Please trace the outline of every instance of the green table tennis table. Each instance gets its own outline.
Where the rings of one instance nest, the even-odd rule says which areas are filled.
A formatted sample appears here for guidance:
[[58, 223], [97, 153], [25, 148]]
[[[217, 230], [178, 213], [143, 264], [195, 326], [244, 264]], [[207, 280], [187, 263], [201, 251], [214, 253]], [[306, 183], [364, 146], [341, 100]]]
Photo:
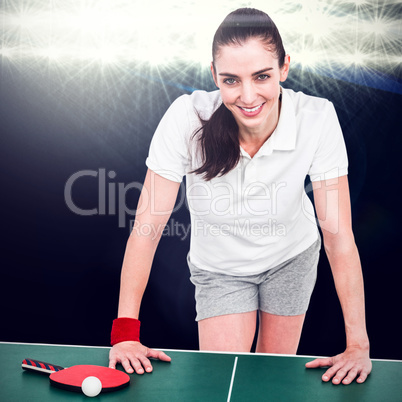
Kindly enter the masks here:
[[[103, 401], [126, 401], [139, 402], [184, 401], [188, 402], [201, 401], [212, 402], [243, 401], [277, 401], [296, 402], [300, 401], [375, 402], [402, 402], [402, 361], [373, 360], [373, 371], [364, 384], [336, 385], [320, 381], [325, 369], [307, 369], [303, 366], [312, 357], [232, 353], [218, 353], [190, 351], [165, 350], [172, 358], [171, 362], [153, 361], [154, 371], [150, 374], [132, 374], [129, 387], [115, 392], [99, 394], [96, 398]], [[83, 401], [87, 399], [84, 394], [66, 391], [51, 386], [46, 375], [24, 371], [20, 368], [23, 358], [32, 358], [67, 367], [79, 364], [91, 364], [107, 366], [109, 348], [34, 344], [8, 343], [0, 343], [0, 402], [15, 401]]]

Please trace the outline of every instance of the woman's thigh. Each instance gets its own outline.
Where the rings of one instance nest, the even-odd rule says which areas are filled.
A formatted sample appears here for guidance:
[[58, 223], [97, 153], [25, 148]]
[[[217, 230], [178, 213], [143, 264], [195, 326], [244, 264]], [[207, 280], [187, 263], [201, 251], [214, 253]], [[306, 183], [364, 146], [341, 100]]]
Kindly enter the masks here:
[[243, 313], [222, 315], [208, 318], [198, 321], [199, 341], [200, 350], [223, 351], [246, 352], [250, 352], [251, 347], [255, 336], [257, 316], [255, 311]]
[[300, 339], [305, 316], [305, 314], [290, 316], [283, 316], [266, 313], [261, 311], [259, 315], [259, 327], [256, 352], [261, 353], [294, 354], [296, 354]]

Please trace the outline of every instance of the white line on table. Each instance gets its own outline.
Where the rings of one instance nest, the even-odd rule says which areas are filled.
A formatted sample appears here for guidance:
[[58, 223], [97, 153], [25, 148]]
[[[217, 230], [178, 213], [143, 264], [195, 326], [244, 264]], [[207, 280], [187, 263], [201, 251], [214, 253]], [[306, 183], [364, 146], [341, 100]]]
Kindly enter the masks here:
[[[18, 342], [0, 341], [0, 344], [9, 345], [36, 346], [66, 347], [77, 348], [107, 349], [112, 348], [109, 346], [102, 346], [82, 345], [60, 344], [36, 343]], [[248, 356], [269, 356], [280, 357], [309, 358], [325, 358], [330, 356], [304, 355], [282, 354], [281, 355], [269, 353], [259, 353], [237, 352], [236, 354]], [[156, 348], [152, 348], [155, 350], [190, 353], [207, 354], [234, 354], [234, 352], [216, 351], [186, 350], [182, 349]], [[389, 359], [371, 358], [370, 361], [389, 362], [394, 362], [398, 363], [402, 362], [402, 360], [393, 359]]]
[[237, 364], [238, 357], [236, 355], [235, 359], [233, 369], [231, 381], [229, 391], [227, 402], [230, 402], [231, 396], [234, 380]]

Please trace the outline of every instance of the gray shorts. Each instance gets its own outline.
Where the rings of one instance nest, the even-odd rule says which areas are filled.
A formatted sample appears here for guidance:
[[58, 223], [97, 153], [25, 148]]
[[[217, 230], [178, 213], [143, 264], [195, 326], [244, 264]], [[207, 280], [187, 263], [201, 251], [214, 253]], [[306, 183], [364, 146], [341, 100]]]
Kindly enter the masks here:
[[316, 282], [319, 253], [321, 246], [321, 239], [319, 234], [318, 240], [303, 252], [273, 268], [259, 274], [247, 276], [234, 276], [207, 271], [197, 268], [187, 259], [191, 275], [191, 280], [195, 287], [196, 308], [197, 312], [196, 321], [221, 315], [250, 312], [258, 310], [276, 315], [290, 316], [304, 314], [307, 310], [312, 292]]

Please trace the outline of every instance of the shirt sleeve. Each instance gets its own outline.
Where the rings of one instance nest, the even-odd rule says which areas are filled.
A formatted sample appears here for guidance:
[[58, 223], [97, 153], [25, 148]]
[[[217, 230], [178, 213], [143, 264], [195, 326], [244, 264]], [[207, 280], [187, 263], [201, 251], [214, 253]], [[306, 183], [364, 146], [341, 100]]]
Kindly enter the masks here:
[[336, 112], [332, 103], [328, 101], [325, 110], [325, 116], [320, 134], [316, 151], [311, 165], [309, 171], [310, 180], [313, 181], [327, 180], [343, 176], [348, 174], [348, 160], [346, 148], [342, 132]]
[[164, 178], [177, 182], [181, 182], [188, 169], [189, 161], [188, 140], [191, 128], [190, 126], [185, 95], [176, 99], [169, 108], [161, 120], [155, 132], [151, 142], [148, 156], [145, 162], [148, 168]]

